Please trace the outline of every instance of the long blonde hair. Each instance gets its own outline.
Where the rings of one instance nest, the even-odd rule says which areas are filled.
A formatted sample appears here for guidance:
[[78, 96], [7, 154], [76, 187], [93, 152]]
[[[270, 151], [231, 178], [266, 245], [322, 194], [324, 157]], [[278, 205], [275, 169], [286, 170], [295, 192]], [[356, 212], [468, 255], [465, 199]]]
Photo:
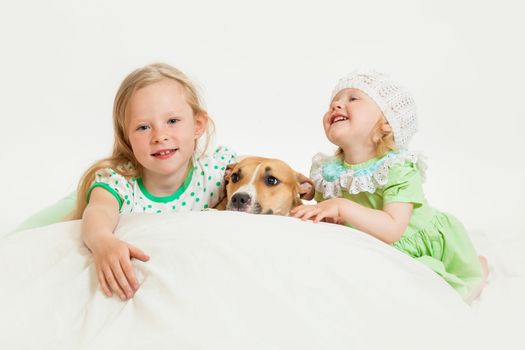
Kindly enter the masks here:
[[[376, 124], [372, 130], [370, 137], [375, 144], [375, 155], [379, 157], [390, 151], [398, 149], [396, 147], [394, 138], [392, 130], [384, 117], [381, 117]], [[344, 152], [340, 146], [336, 151], [335, 155], [342, 160], [344, 159]]]
[[185, 92], [187, 102], [192, 109], [194, 117], [198, 115], [208, 119], [207, 127], [204, 136], [204, 142], [199, 142], [195, 147], [195, 152], [205, 153], [209, 145], [214, 129], [214, 124], [202, 105], [196, 88], [184, 73], [174, 67], [164, 63], [155, 63], [137, 69], [129, 74], [122, 82], [117, 92], [114, 100], [113, 111], [114, 143], [111, 156], [98, 161], [89, 168], [80, 179], [77, 189], [76, 207], [67, 219], [80, 219], [87, 205], [87, 194], [94, 180], [97, 171], [104, 168], [111, 168], [127, 178], [142, 176], [142, 167], [135, 157], [126, 131], [126, 109], [131, 97], [135, 91], [165, 79], [172, 79], [181, 84]]

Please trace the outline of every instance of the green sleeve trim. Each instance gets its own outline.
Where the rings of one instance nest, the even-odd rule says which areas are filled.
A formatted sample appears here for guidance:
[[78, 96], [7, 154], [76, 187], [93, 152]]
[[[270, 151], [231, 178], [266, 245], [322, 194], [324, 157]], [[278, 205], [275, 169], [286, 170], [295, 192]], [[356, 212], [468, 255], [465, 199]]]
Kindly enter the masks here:
[[163, 197], [158, 197], [148, 192], [148, 191], [144, 185], [141, 178], [138, 178], [137, 181], [139, 187], [143, 194], [150, 200], [155, 202], [166, 203], [170, 202], [179, 198], [181, 194], [185, 191], [190, 184], [192, 179], [194, 169], [193, 168], [193, 164], [189, 162], [188, 170], [188, 174], [187, 172], [186, 178], [183, 184], [176, 192], [171, 195]]
[[95, 182], [89, 189], [87, 193], [87, 196], [86, 201], [89, 202], [90, 196], [91, 193], [93, 189], [97, 187], [101, 187], [105, 189], [109, 192], [116, 198], [119, 203], [119, 212], [122, 207], [123, 203], [123, 202], [121, 198], [114, 189], [111, 188], [108, 184], [100, 182]]
[[30, 229], [49, 225], [57, 223], [62, 221], [74, 210], [76, 201], [76, 192], [74, 192], [50, 206], [39, 211], [28, 218], [14, 229], [12, 232], [16, 232]]

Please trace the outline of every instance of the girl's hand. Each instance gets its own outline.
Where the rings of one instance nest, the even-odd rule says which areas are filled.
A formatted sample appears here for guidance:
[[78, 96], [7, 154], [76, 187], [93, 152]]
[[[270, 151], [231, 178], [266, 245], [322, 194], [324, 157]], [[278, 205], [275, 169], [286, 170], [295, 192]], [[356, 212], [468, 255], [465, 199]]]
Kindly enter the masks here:
[[319, 203], [315, 205], [302, 205], [295, 208], [291, 210], [291, 215], [298, 218], [302, 219], [303, 221], [308, 219], [312, 220], [317, 223], [323, 220], [328, 222], [339, 223], [345, 223], [342, 219], [340, 214], [341, 200], [345, 200], [338, 198], [334, 198]]
[[322, 220], [329, 221], [343, 222], [355, 229], [366, 233], [388, 244], [392, 244], [400, 239], [406, 230], [410, 221], [413, 209], [413, 203], [409, 202], [394, 202], [384, 204], [383, 209], [373, 209], [344, 198], [335, 198], [323, 201], [315, 205], [303, 205], [295, 208], [291, 211], [291, 215], [305, 220], [309, 219], [318, 222]]
[[342, 225], [346, 224], [345, 223], [345, 222], [342, 218], [338, 216], [339, 217], [327, 217], [322, 220], [323, 222], [335, 224]]
[[91, 193], [90, 201], [83, 213], [82, 227], [81, 228], [83, 241], [93, 254], [97, 277], [104, 292], [107, 296], [112, 296], [112, 292], [117, 293], [122, 300], [130, 299], [139, 286], [131, 264], [131, 258], [136, 258], [142, 261], [148, 261], [149, 257], [139, 249], [132, 245], [118, 239], [114, 236], [113, 232], [118, 223], [119, 217], [119, 203], [111, 193], [101, 187], [95, 187]]
[[113, 236], [109, 236], [97, 242], [96, 247], [91, 249], [93, 254], [98, 279], [102, 289], [108, 297], [112, 296], [112, 292], [116, 293], [122, 300], [126, 300], [132, 297], [139, 287], [131, 262], [131, 258], [135, 258], [145, 262], [149, 260], [149, 256], [136, 247]]

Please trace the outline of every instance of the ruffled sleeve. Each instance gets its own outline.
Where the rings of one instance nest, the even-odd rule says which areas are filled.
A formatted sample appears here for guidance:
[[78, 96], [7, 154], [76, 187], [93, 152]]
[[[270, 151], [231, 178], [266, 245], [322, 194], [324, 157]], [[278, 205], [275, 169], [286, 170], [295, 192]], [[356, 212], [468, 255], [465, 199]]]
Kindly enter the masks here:
[[127, 179], [119, 173], [110, 168], [105, 168], [98, 171], [95, 176], [95, 180], [88, 191], [87, 196], [87, 201], [89, 202], [90, 195], [92, 190], [97, 187], [101, 187], [111, 193], [119, 203], [119, 209], [121, 213], [126, 212], [126, 208], [130, 206], [133, 195], [133, 187], [129, 180]]
[[322, 153], [317, 153], [312, 159], [312, 165], [310, 171], [310, 177], [314, 183], [315, 187], [315, 200], [319, 202], [325, 199], [339, 197], [342, 195], [341, 191], [340, 180], [339, 178], [345, 169], [340, 160], [333, 156], [329, 156]]
[[384, 188], [383, 195], [383, 202], [385, 203], [402, 202], [413, 203], [417, 206], [424, 204], [426, 202], [424, 196], [422, 188], [422, 177], [417, 165], [417, 164], [410, 162], [405, 162], [405, 163], [392, 166], [389, 171], [388, 177], [388, 181]]

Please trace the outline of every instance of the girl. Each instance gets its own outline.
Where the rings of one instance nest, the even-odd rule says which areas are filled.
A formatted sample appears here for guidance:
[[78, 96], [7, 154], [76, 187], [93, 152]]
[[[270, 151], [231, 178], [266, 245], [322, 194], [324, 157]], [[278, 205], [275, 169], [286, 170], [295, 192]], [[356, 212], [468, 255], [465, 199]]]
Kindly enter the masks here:
[[469, 302], [478, 296], [488, 273], [487, 262], [484, 257], [478, 257], [465, 230], [459, 221], [452, 216], [438, 211], [427, 205], [422, 189], [422, 165], [417, 156], [406, 150], [408, 142], [417, 129], [417, 118], [414, 100], [409, 93], [386, 75], [371, 71], [356, 71], [342, 78], [334, 89], [330, 106], [323, 118], [323, 126], [328, 140], [339, 147], [335, 156], [315, 155], [310, 175], [316, 186], [316, 205], [304, 205], [294, 209], [291, 214], [304, 220], [325, 221], [345, 224], [369, 234], [395, 247], [422, 262], [439, 274]]
[[202, 156], [202, 152], [197, 151], [197, 141], [206, 133], [203, 151], [207, 148], [213, 123], [201, 105], [195, 87], [182, 72], [166, 64], [152, 64], [134, 71], [124, 79], [115, 97], [113, 112], [113, 119], [115, 138], [112, 156], [98, 162], [86, 171], [79, 183], [75, 218], [82, 218], [81, 228], [83, 241], [92, 252], [100, 285], [106, 295], [111, 296], [113, 291], [123, 300], [131, 298], [139, 286], [131, 264], [131, 257], [145, 262], [150, 258], [139, 249], [117, 238], [113, 233], [121, 214], [132, 213], [161, 213], [207, 209], [214, 206], [222, 199], [224, 186], [223, 178], [226, 165], [235, 161], [235, 155], [226, 148], [218, 148], [212, 156]]

